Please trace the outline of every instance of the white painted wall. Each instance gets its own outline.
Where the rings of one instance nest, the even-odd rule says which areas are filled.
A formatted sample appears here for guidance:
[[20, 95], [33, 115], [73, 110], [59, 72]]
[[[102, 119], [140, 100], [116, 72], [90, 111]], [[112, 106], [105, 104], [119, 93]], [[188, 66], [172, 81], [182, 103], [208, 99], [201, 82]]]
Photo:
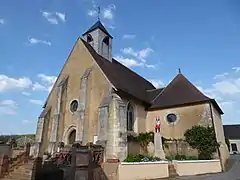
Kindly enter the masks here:
[[234, 154], [233, 153], [232, 149], [231, 144], [235, 143], [237, 146], [238, 153], [240, 153], [240, 139], [237, 140], [233, 139], [235, 140], [229, 139], [230, 143], [230, 154]]

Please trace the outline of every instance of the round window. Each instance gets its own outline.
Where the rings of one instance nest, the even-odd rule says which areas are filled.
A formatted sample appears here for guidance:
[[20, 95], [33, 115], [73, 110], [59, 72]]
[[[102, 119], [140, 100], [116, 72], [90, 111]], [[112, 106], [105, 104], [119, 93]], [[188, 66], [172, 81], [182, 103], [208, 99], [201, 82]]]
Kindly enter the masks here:
[[166, 118], [169, 123], [174, 123], [177, 119], [177, 118], [176, 114], [171, 113], [169, 114], [168, 114]]
[[77, 111], [78, 105], [78, 101], [77, 100], [73, 100], [70, 105], [70, 111], [73, 112]]

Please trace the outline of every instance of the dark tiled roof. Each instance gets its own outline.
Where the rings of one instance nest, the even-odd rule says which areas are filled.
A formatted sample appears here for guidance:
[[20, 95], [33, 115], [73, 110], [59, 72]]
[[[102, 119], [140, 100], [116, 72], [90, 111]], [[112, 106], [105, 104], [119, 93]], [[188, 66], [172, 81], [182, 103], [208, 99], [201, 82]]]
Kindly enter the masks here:
[[225, 137], [229, 139], [240, 139], [240, 124], [236, 125], [223, 125]]
[[96, 52], [86, 41], [82, 40], [82, 41], [85, 45], [97, 63], [109, 80], [115, 87], [116, 88], [122, 91], [126, 92], [131, 95], [146, 103], [150, 104], [148, 95], [147, 90], [155, 89], [155, 87], [148, 81], [142, 77], [126, 67], [114, 59], [112, 59], [112, 63], [104, 58], [98, 54]]
[[208, 102], [212, 102], [214, 106], [221, 114], [223, 113], [220, 108], [215, 101], [215, 100], [209, 98], [199, 91], [183, 74], [179, 73], [170, 83], [167, 87], [163, 89], [159, 95], [157, 95], [153, 102], [153, 105], [149, 108], [151, 109], [155, 109], [168, 108], [176, 106], [192, 104], [199, 103]]
[[165, 89], [163, 88], [159, 88], [157, 89], [147, 90], [147, 91], [149, 102], [153, 102], [153, 101], [157, 95], [158, 95]]
[[142, 77], [126, 67], [114, 59], [110, 62], [98, 54], [96, 52], [92, 47], [92, 46], [82, 39], [82, 41], [85, 45], [99, 66], [107, 77], [110, 82], [114, 85], [117, 90], [127, 93], [150, 106], [149, 110], [160, 109], [175, 107], [179, 106], [197, 104], [202, 103], [211, 102], [216, 109], [220, 114], [224, 114], [214, 99], [210, 99], [202, 93], [189, 81], [180, 73], [173, 79], [169, 85], [164, 88], [157, 89], [148, 81]]
[[85, 35], [93, 31], [98, 28], [100, 29], [105, 33], [112, 38], [112, 37], [108, 32], [106, 29], [99, 20], [95, 23], [95, 24], [86, 31], [83, 35]]

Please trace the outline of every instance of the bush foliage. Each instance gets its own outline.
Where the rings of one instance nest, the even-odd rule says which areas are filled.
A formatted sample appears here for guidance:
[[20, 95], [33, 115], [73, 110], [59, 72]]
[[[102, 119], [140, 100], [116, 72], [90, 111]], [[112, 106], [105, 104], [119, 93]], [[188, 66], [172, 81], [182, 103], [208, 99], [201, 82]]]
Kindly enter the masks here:
[[160, 161], [161, 159], [157, 157], [148, 156], [144, 156], [144, 155], [139, 154], [137, 155], [128, 155], [126, 159], [125, 158], [124, 162], [149, 162]]
[[213, 127], [194, 126], [192, 128], [187, 130], [184, 135], [185, 137], [186, 142], [188, 142], [191, 147], [198, 150], [199, 151], [199, 155], [198, 158], [207, 160], [212, 159], [213, 152], [214, 153], [215, 153], [219, 145], [216, 140], [215, 132], [213, 128]]
[[128, 136], [128, 140], [130, 140], [138, 142], [145, 153], [147, 153], [148, 152], [147, 147], [150, 142], [153, 142], [154, 144], [154, 132], [147, 132], [145, 133], [139, 133], [139, 135], [135, 137], [131, 135]]

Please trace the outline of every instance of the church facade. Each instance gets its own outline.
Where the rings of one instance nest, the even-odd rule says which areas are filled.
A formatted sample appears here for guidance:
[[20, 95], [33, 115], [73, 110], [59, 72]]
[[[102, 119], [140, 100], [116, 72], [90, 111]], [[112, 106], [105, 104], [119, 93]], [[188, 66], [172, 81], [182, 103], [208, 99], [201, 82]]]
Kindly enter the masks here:
[[76, 142], [83, 144], [91, 142], [100, 144], [104, 146], [107, 158], [118, 158], [121, 160], [125, 159], [128, 153], [128, 134], [137, 134], [143, 132], [155, 131], [155, 125], [156, 119], [160, 119], [161, 129], [161, 135], [166, 138], [183, 139], [185, 131], [194, 125], [213, 126], [216, 133], [217, 140], [220, 144], [220, 154], [222, 158], [228, 158], [228, 153], [223, 128], [221, 116], [223, 112], [214, 99], [209, 98], [200, 92], [180, 71], [176, 76], [166, 87], [156, 88], [148, 81], [120, 63], [112, 57], [112, 37], [99, 20], [77, 40], [54, 85], [44, 105], [43, 110], [39, 117], [38, 122], [36, 136], [36, 154], [41, 155], [45, 152], [52, 153], [56, 151], [60, 142], [62, 142], [66, 145], [70, 145]]

